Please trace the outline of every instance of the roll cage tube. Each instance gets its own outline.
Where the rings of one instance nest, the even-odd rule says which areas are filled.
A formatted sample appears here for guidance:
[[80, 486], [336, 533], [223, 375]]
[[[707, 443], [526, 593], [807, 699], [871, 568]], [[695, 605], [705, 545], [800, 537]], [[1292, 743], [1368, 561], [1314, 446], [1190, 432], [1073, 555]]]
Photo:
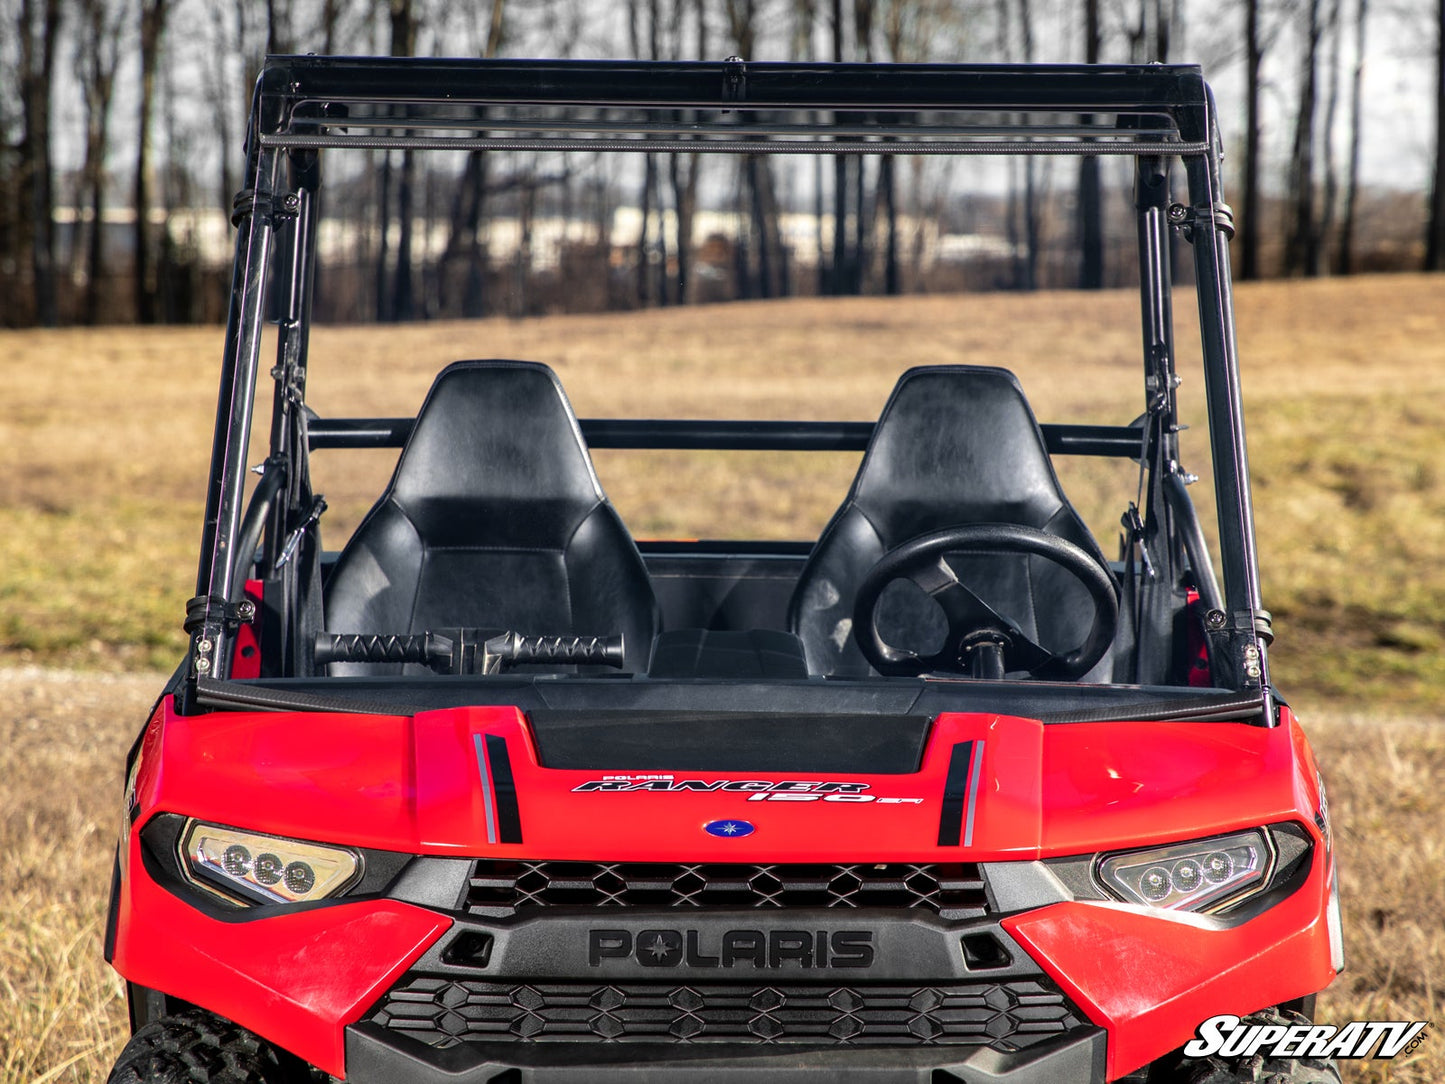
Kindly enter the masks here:
[[[277, 255], [280, 264], [272, 295], [278, 329], [270, 442], [270, 460], [285, 464], [286, 500], [276, 502], [269, 519], [261, 574], [267, 579], [268, 609], [290, 616], [304, 606], [314, 588], [309, 547], [297, 544], [310, 530], [314, 500], [311, 490], [307, 449], [305, 393], [310, 316], [314, 279], [321, 155], [317, 151], [295, 150], [286, 155], [295, 211], [283, 218]], [[280, 660], [280, 675], [294, 674], [300, 649], [295, 621], [285, 619], [268, 623], [266, 635], [277, 640], [271, 657]]]
[[197, 676], [226, 677], [230, 640], [240, 621], [234, 596], [234, 579], [241, 566], [234, 556], [239, 533], [248, 447], [263, 326], [267, 271], [277, 208], [277, 151], [262, 146], [257, 136], [257, 119], [265, 101], [258, 82], [247, 139], [247, 186], [238, 198], [233, 221], [238, 228], [204, 522], [196, 594], [187, 604], [184, 627], [191, 637], [187, 666], [186, 700], [193, 699]]
[[[721, 152], [1131, 155], [1140, 160], [1141, 177], [1164, 158], [1184, 159], [1190, 206], [1141, 201], [1139, 229], [1146, 372], [1164, 380], [1167, 401], [1152, 459], [1172, 468], [1175, 452], [1165, 219], [1193, 242], [1225, 588], [1225, 607], [1211, 633], [1223, 683], [1239, 689], [1268, 689], [1232, 312], [1226, 244], [1231, 221], [1221, 196], [1218, 137], [1211, 94], [1197, 65], [862, 65], [299, 57], [268, 57], [256, 85], [247, 137], [247, 185], [237, 202], [237, 240], [195, 599], [187, 604], [189, 700], [199, 677], [224, 679], [236, 626], [236, 555], [269, 264], [276, 245], [285, 305], [279, 345], [271, 454], [287, 463], [287, 496], [271, 513], [263, 564], [272, 571], [284, 532], [305, 509], [307, 444], [304, 392], [314, 261], [317, 163], [322, 146], [377, 146], [378, 130], [398, 148], [503, 146], [647, 152], [677, 141], [690, 150]], [[278, 191], [282, 148], [293, 165], [291, 193]], [[998, 127], [998, 113], [1023, 116], [1022, 126]]]
[[1159, 675], [1145, 672], [1146, 644], [1171, 636], [1179, 578], [1175, 548], [1171, 544], [1169, 511], [1159, 492], [1165, 474], [1178, 467], [1177, 377], [1173, 336], [1171, 230], [1168, 220], [1170, 201], [1170, 159], [1163, 156], [1141, 156], [1136, 160], [1135, 196], [1142, 344], [1144, 411], [1140, 419], [1139, 490], [1123, 519], [1126, 545], [1120, 623], [1131, 630], [1134, 646], [1132, 656], [1119, 660], [1113, 678], [1136, 684], [1156, 684]]
[[[256, 524], [240, 518], [245, 482], [245, 458], [254, 407], [254, 390], [267, 305], [278, 328], [276, 363], [271, 373], [275, 385], [266, 483], [258, 489], [258, 514], [265, 514], [262, 576], [274, 573], [283, 539], [310, 494], [304, 433], [306, 364], [315, 264], [319, 153], [300, 149], [286, 154], [291, 189], [282, 192], [278, 183], [282, 160], [275, 149], [263, 147], [256, 133], [269, 105], [258, 78], [247, 136], [247, 185], [236, 197], [232, 220], [238, 231], [214, 442], [196, 597], [187, 604], [186, 630], [191, 634], [186, 695], [193, 694], [196, 676], [225, 677], [229, 666], [229, 641], [241, 622], [255, 615], [240, 587], [254, 554], [237, 550], [254, 546]], [[281, 586], [287, 613], [296, 595], [295, 563]], [[278, 625], [286, 656], [295, 632], [285, 620]], [[270, 280], [267, 274], [273, 253], [280, 256]]]
[[1227, 243], [1234, 233], [1232, 212], [1222, 198], [1219, 139], [1212, 94], [1206, 91], [1206, 111], [1196, 120], [1207, 126], [1192, 135], [1210, 139], [1211, 153], [1184, 158], [1191, 207], [1171, 207], [1171, 217], [1192, 243], [1201, 329], [1206, 397], [1210, 427], [1224, 583], [1225, 610], [1206, 624], [1216, 647], [1215, 663], [1234, 688], [1264, 690], [1266, 721], [1274, 722], [1263, 633], [1267, 631], [1255, 557], [1257, 552], [1238, 367]]

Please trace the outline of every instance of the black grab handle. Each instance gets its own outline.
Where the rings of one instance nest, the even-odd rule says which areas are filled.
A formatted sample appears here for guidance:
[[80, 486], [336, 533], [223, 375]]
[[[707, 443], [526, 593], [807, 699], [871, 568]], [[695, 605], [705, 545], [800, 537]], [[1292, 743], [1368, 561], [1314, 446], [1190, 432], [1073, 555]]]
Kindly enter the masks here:
[[557, 636], [524, 637], [512, 631], [489, 639], [484, 643], [487, 654], [499, 657], [504, 663], [527, 664], [558, 664], [603, 665], [621, 668], [624, 662], [624, 645], [622, 635], [605, 637]]
[[380, 635], [319, 633], [315, 638], [314, 659], [317, 666], [337, 662], [374, 663], [408, 663], [429, 664], [428, 641], [438, 639], [429, 633], [410, 635]]
[[339, 634], [319, 632], [314, 639], [314, 663], [319, 667], [332, 663], [415, 663], [446, 673], [495, 673], [505, 665], [601, 665], [621, 668], [624, 664], [624, 641], [622, 635], [603, 637], [573, 636], [549, 636], [527, 637], [514, 632], [497, 633], [480, 629], [449, 629], [406, 635]]

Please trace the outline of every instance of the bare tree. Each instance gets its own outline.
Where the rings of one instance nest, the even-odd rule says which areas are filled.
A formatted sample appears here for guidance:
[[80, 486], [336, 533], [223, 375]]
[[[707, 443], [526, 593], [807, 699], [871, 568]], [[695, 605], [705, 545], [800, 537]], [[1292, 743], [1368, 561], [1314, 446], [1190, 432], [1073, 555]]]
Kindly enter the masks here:
[[[674, 246], [677, 262], [676, 297], [679, 305], [692, 301], [693, 288], [691, 271], [692, 237], [702, 156], [695, 154], [680, 154], [675, 152], [668, 155], [668, 173], [674, 211], [675, 233]], [[692, 0], [695, 36], [695, 57], [701, 60], [708, 55], [706, 7], [705, 0]], [[674, 0], [671, 19], [674, 35], [673, 55], [682, 55], [682, 39], [686, 11], [689, 0]]]
[[1339, 248], [1338, 267], [1341, 274], [1351, 274], [1354, 269], [1354, 256], [1353, 252], [1359, 182], [1360, 140], [1362, 125], [1361, 100], [1365, 58], [1368, 0], [1357, 0], [1355, 15], [1355, 60], [1351, 76], [1350, 111], [1350, 141], [1343, 215]]
[[[1038, 265], [1040, 241], [1040, 228], [1035, 163], [1033, 157], [1025, 156], [1022, 163], [1025, 185], [1023, 210], [1026, 247], [1024, 262], [1025, 273], [1021, 285], [1024, 290], [1035, 290], [1038, 284]], [[1035, 61], [1034, 42], [1034, 23], [1031, 0], [1018, 0], [1020, 26], [1022, 38], [1023, 62], [1028, 65]]]
[[139, 47], [141, 80], [136, 148], [137, 152], [132, 201], [134, 213], [134, 291], [136, 318], [142, 324], [154, 323], [157, 318], [157, 281], [153, 265], [149, 229], [149, 218], [151, 199], [152, 115], [156, 92], [156, 79], [169, 10], [169, 0], [139, 0]]
[[1320, 0], [1308, 0], [1305, 5], [1304, 44], [1299, 82], [1299, 95], [1289, 172], [1289, 189], [1293, 207], [1292, 224], [1286, 243], [1285, 269], [1287, 273], [1301, 273], [1311, 276], [1319, 274], [1319, 251], [1315, 196], [1316, 130], [1315, 116], [1318, 94], [1318, 54], [1321, 41]]
[[[944, 28], [961, 23], [960, 12], [951, 5], [951, 0], [881, 0], [881, 39], [887, 60], [896, 63], [924, 62], [929, 59]], [[879, 159], [876, 207], [880, 205], [884, 215], [883, 286], [887, 294], [901, 293], [904, 288], [900, 251], [901, 243], [899, 221], [901, 198], [898, 162], [894, 155], [882, 155]], [[916, 157], [911, 160], [914, 167], [914, 210], [918, 210], [917, 190], [920, 180], [918, 172], [925, 159]], [[915, 260], [913, 269], [916, 276], [918, 268]]]
[[[7, 77], [0, 89], [0, 291], [6, 291], [13, 297], [18, 295], [18, 268], [21, 252], [21, 231], [26, 217], [23, 212], [19, 173], [19, 149], [22, 141], [19, 132], [23, 125], [23, 117], [17, 116], [15, 108], [18, 89]], [[13, 70], [18, 72], [19, 35], [7, 36], [0, 43], [0, 72], [7, 76]], [[0, 305], [0, 326], [13, 326], [26, 322], [27, 316], [19, 304]], [[0, 8], [0, 18], [8, 22], [15, 16], [8, 3]]]
[[[398, 229], [396, 267], [394, 275], [390, 316], [393, 320], [408, 320], [414, 317], [413, 207], [416, 170], [414, 152], [408, 149], [403, 152], [397, 188], [397, 207]], [[416, 52], [417, 21], [412, 0], [389, 0], [391, 56], [410, 56]]]
[[[836, 295], [847, 293], [855, 276], [850, 269], [853, 261], [849, 251], [847, 228], [850, 167], [857, 167], [856, 156], [834, 155], [833, 200], [834, 204], [832, 257], [829, 281], [829, 292]], [[844, 60], [844, 24], [841, 0], [831, 0], [830, 21], [832, 60], [839, 63]], [[835, 119], [842, 120], [841, 116], [835, 114]]]
[[1245, 33], [1246, 67], [1245, 73], [1246, 121], [1240, 236], [1241, 256], [1240, 279], [1252, 280], [1260, 277], [1259, 251], [1260, 247], [1261, 170], [1261, 77], [1265, 46], [1260, 24], [1260, 7], [1262, 0], [1245, 0]]
[[[655, 157], [650, 153], [643, 155], [643, 177], [639, 195], [640, 220], [636, 259], [636, 293], [637, 305], [645, 307], [652, 301], [651, 266], [653, 247], [651, 228], [653, 200], [657, 182]], [[627, 10], [629, 37], [632, 55], [641, 57], [643, 53], [643, 13], [640, 0], [628, 0]], [[656, 45], [656, 1], [649, 0], [648, 13], [652, 16], [649, 34], [655, 53]], [[662, 215], [659, 207], [658, 218], [660, 224]]]
[[292, 6], [290, 0], [266, 0], [267, 28], [266, 50], [268, 54], [283, 54], [295, 52], [296, 48], [292, 22]]
[[[1080, 262], [1079, 285], [1081, 289], [1099, 289], [1103, 287], [1104, 270], [1102, 211], [1099, 165], [1098, 157], [1088, 156], [1079, 159], [1078, 208]], [[1085, 0], [1085, 63], [1097, 64], [1101, 57], [1102, 36], [1100, 22], [1099, 0]], [[1092, 117], [1088, 117], [1085, 123], [1092, 123]]]
[[[159, 305], [158, 319], [164, 323], [189, 323], [199, 319], [201, 312], [201, 282], [193, 220], [187, 217], [175, 224], [169, 217], [161, 232], [156, 268], [157, 294]], [[190, 131], [183, 123], [178, 106], [175, 64], [165, 63], [159, 70], [161, 118], [167, 154], [158, 171], [161, 202], [167, 209], [189, 208], [193, 205], [192, 178], [188, 165], [194, 152]]]
[[19, 82], [24, 125], [18, 164], [19, 182], [27, 213], [20, 216], [24, 240], [28, 240], [33, 278], [33, 303], [36, 323], [53, 327], [58, 321], [53, 221], [54, 202], [51, 149], [51, 101], [53, 62], [61, 18], [61, 0], [22, 0], [19, 10], [20, 67]]
[[240, 58], [245, 77], [246, 96], [245, 103], [248, 107], [250, 85], [259, 71], [267, 51], [266, 42], [270, 35], [269, 27], [261, 20], [261, 12], [252, 0], [233, 0], [233, 17], [235, 32], [236, 53]]
[[336, 51], [338, 32], [341, 20], [342, 10], [346, 0], [323, 0], [322, 15], [322, 37], [321, 50], [324, 55], [330, 55]]
[[[485, 280], [489, 259], [487, 235], [483, 225], [488, 183], [490, 158], [485, 151], [478, 149], [469, 152], [452, 206], [450, 231], [437, 267], [438, 294], [440, 306], [446, 310], [450, 280], [455, 263], [465, 256], [466, 266], [461, 308], [462, 315], [478, 318], [486, 313]], [[482, 56], [489, 59], [498, 55], [502, 48], [506, 33], [505, 0], [492, 0], [486, 23], [485, 39], [480, 50]]]
[[[85, 288], [79, 315], [86, 324], [95, 324], [99, 316], [99, 289], [104, 270], [105, 155], [109, 140], [109, 128], [116, 72], [121, 52], [123, 29], [131, 16], [127, 1], [79, 0], [75, 63], [77, 78], [82, 90], [86, 133], [79, 202], [88, 207], [90, 220], [86, 237]], [[73, 249], [78, 256], [80, 249], [78, 243]]]
[[211, 113], [213, 128], [218, 147], [216, 206], [228, 211], [236, 191], [234, 162], [235, 128], [233, 121], [234, 91], [226, 74], [240, 46], [232, 33], [232, 21], [224, 18], [216, 18], [207, 22], [207, 36], [210, 47], [210, 62], [217, 77], [204, 81], [204, 94]]
[[[899, 294], [902, 289], [899, 265], [898, 242], [898, 207], [895, 156], [888, 154], [880, 157], [878, 186], [879, 200], [883, 205], [885, 217], [884, 266], [884, 292], [889, 295]], [[903, 61], [909, 51], [905, 43], [908, 18], [904, 3], [894, 0], [888, 6], [883, 19], [883, 40], [889, 59], [893, 62]]]
[[[1006, 218], [1010, 248], [1014, 255], [1013, 288], [1031, 291], [1037, 287], [1039, 232], [1035, 163], [1032, 157], [1025, 156], [1020, 160], [1011, 160]], [[1012, 27], [1013, 0], [997, 0], [999, 53], [1005, 62], [1011, 61], [1014, 55]], [[1023, 63], [1032, 63], [1034, 50], [1033, 18], [1030, 0], [1016, 0]], [[1022, 172], [1023, 192], [1020, 202], [1017, 180], [1018, 172]]]
[[1338, 196], [1338, 174], [1334, 151], [1334, 130], [1339, 98], [1341, 42], [1340, 21], [1341, 7], [1340, 0], [1329, 0], [1324, 33], [1330, 42], [1326, 64], [1325, 110], [1320, 135], [1320, 156], [1323, 185], [1320, 212], [1316, 225], [1314, 241], [1317, 269], [1315, 273], [1328, 272], [1328, 247], [1334, 223]]
[[[756, 275], [750, 266], [739, 262], [739, 273], [756, 285], [756, 295], [769, 298], [789, 293], [786, 256], [782, 243], [771, 161], [766, 156], [749, 154], [742, 157], [741, 196], [747, 199], [751, 249], [756, 255]], [[738, 55], [745, 61], [756, 55], [760, 16], [758, 0], [725, 0], [724, 11], [730, 37]], [[751, 296], [754, 292], [748, 282], [739, 281], [739, 292]]]
[[258, 10], [250, 0], [233, 0], [231, 18], [218, 17], [209, 21], [213, 66], [218, 76], [238, 63], [241, 77], [237, 86], [224, 76], [204, 80], [205, 94], [210, 105], [220, 150], [216, 180], [219, 186], [218, 205], [224, 210], [229, 209], [237, 189], [235, 163], [239, 157], [233, 152], [237, 106], [243, 119], [249, 104], [250, 88], [263, 62], [265, 51], [265, 37], [270, 33], [260, 23]]
[[392, 318], [392, 297], [389, 288], [390, 235], [392, 158], [389, 150], [383, 150], [380, 170], [377, 175], [376, 222], [377, 249], [374, 267], [375, 318], [380, 322], [389, 322]]
[[1437, 6], [1436, 37], [1436, 133], [1434, 161], [1431, 187], [1424, 267], [1427, 271], [1445, 270], [1445, 0], [1439, 0]]
[[[869, 156], [854, 156], [854, 184], [853, 251], [851, 263], [852, 279], [849, 285], [849, 293], [859, 294], [863, 292], [871, 261], [871, 252], [877, 204], [877, 198], [869, 202], [867, 173], [870, 160]], [[873, 59], [873, 26], [877, 0], [853, 0], [854, 42], [854, 59], [870, 63]]]

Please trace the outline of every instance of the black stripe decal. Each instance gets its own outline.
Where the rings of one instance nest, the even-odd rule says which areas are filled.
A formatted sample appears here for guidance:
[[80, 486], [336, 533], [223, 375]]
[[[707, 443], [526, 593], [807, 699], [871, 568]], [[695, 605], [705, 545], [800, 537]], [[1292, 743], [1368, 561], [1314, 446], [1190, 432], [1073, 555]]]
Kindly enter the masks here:
[[522, 843], [522, 838], [517, 792], [508, 754], [506, 739], [500, 736], [488, 734], [486, 740], [487, 759], [495, 789], [497, 822], [500, 843]]
[[938, 846], [957, 846], [960, 840], [974, 742], [969, 741], [953, 745], [946, 777], [938, 836]]

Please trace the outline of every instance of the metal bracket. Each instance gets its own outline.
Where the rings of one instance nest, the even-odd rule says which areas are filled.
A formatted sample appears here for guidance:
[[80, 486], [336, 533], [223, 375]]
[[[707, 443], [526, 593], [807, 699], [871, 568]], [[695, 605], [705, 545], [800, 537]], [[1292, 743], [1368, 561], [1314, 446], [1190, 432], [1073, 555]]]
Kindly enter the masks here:
[[233, 207], [230, 221], [233, 227], [239, 228], [245, 218], [259, 215], [267, 225], [274, 229], [287, 219], [294, 219], [299, 213], [299, 196], [294, 193], [278, 196], [269, 194], [258, 195], [254, 189], [248, 188], [238, 192], [233, 201]]
[[[1168, 473], [1178, 477], [1186, 487], [1196, 484], [1200, 480], [1200, 476], [1185, 470], [1178, 461], [1170, 460], [1166, 468]], [[1189, 427], [1187, 426], [1179, 426], [1180, 431]]]
[[274, 567], [278, 570], [291, 560], [299, 546], [306, 532], [317, 523], [328, 507], [323, 495], [316, 494], [305, 517], [288, 535], [277, 558]]
[[1121, 525], [1126, 533], [1126, 544], [1130, 546], [1138, 545], [1143, 572], [1150, 579], [1154, 579], [1156, 574], [1149, 554], [1148, 547], [1144, 544], [1145, 526], [1138, 504], [1132, 500], [1121, 517]]
[[732, 102], [739, 102], [746, 99], [746, 63], [743, 58], [737, 55], [731, 55], [725, 59], [725, 71], [723, 93], [724, 100]]
[[217, 638], [222, 631], [233, 633], [243, 625], [254, 621], [257, 614], [256, 604], [249, 598], [234, 602], [215, 596], [197, 596], [187, 601], [184, 629], [192, 638], [192, 677], [211, 676], [217, 672], [220, 661], [217, 651]]
[[[300, 374], [300, 367], [292, 357], [288, 356], [285, 362], [273, 366], [269, 372], [270, 378], [281, 386], [285, 399], [293, 405], [304, 408], [304, 396], [301, 385]], [[293, 321], [291, 327], [295, 326]]]
[[188, 634], [192, 634], [208, 625], [219, 625], [230, 631], [234, 631], [243, 625], [249, 624], [255, 619], [257, 610], [254, 602], [248, 598], [233, 602], [214, 596], [196, 596], [186, 602], [186, 616], [183, 627]]
[[1225, 235], [1226, 241], [1233, 239], [1235, 232], [1233, 209], [1221, 200], [1210, 204], [1188, 206], [1176, 203], [1168, 208], [1168, 221], [1188, 243], [1195, 243], [1196, 229], [1205, 224]]
[[1202, 615], [1206, 634], [1213, 646], [1210, 652], [1216, 657], [1230, 661], [1226, 664], [1234, 669], [1243, 687], [1259, 688], [1263, 683], [1265, 653], [1273, 638], [1269, 612], [1261, 610], [1251, 613], [1247, 611], [1227, 612], [1213, 608]]

